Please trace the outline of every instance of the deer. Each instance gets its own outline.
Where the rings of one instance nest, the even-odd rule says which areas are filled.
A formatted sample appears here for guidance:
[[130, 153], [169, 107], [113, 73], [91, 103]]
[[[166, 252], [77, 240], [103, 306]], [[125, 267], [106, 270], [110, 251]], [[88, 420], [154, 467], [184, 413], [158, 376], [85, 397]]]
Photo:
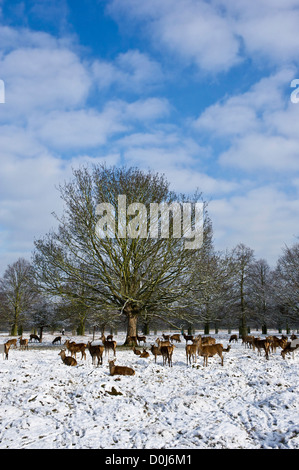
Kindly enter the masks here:
[[106, 355], [108, 351], [108, 356], [110, 350], [113, 350], [114, 356], [116, 356], [116, 341], [111, 341], [106, 340], [104, 333], [101, 338], [102, 341], [105, 349], [105, 353]]
[[229, 343], [234, 342], [232, 341], [237, 342], [238, 342], [238, 338], [236, 334], [232, 334], [234, 335], [231, 335], [229, 339]]
[[134, 344], [132, 345], [137, 346], [137, 336], [127, 336], [126, 343], [129, 344]]
[[221, 364], [223, 367], [223, 346], [221, 343], [209, 345], [202, 345], [201, 337], [200, 339], [199, 337], [198, 347], [198, 351], [199, 355], [204, 357], [204, 363], [203, 361], [204, 366], [208, 366], [208, 357], [212, 357], [217, 354], [218, 354], [221, 359]]
[[173, 351], [175, 346], [173, 345], [168, 345], [166, 346], [161, 346], [160, 348], [163, 359], [163, 365], [165, 365], [167, 361], [170, 367], [172, 367], [172, 359]]
[[30, 334], [29, 342], [32, 342], [34, 340], [38, 342], [40, 342], [40, 337], [38, 335], [34, 334]]
[[98, 366], [103, 364], [103, 358], [104, 346], [100, 345], [92, 345], [90, 341], [87, 344], [87, 348], [89, 351], [92, 358], [92, 363], [94, 364], [97, 357], [98, 362], [97, 365]]
[[157, 342], [159, 348], [161, 348], [163, 346], [170, 346], [171, 344], [169, 340], [163, 341], [158, 338], [157, 338], [156, 342]]
[[126, 366], [116, 366], [115, 364], [115, 360], [109, 360], [109, 366], [110, 374], [111, 376], [118, 375], [127, 375], [132, 376], [130, 375], [135, 375], [135, 373], [134, 369], [131, 368]]
[[22, 337], [20, 337], [20, 351], [21, 349], [28, 350], [28, 339], [22, 339]]
[[147, 352], [145, 348], [143, 348], [143, 352], [140, 354], [140, 358], [148, 358], [149, 356], [148, 350]]
[[135, 348], [135, 345], [133, 348], [133, 351], [135, 355], [139, 355], [140, 356], [141, 355], [141, 351]]
[[67, 350], [63, 349], [62, 349], [58, 355], [60, 356], [64, 364], [70, 366], [76, 366], [77, 364], [77, 363], [76, 359], [71, 356], [66, 356], [65, 351]]
[[161, 351], [159, 346], [153, 345], [152, 345], [150, 349], [155, 358], [155, 364], [156, 362], [157, 355], [162, 355]]
[[299, 339], [295, 339], [290, 342], [287, 342], [285, 346], [282, 350], [281, 352], [281, 356], [285, 359], [286, 354], [291, 352], [294, 359], [294, 352], [298, 347], [299, 349]]
[[12, 339], [8, 340], [5, 344], [10, 348], [11, 346], [15, 346], [13, 347], [17, 348], [17, 338]]
[[198, 344], [196, 343], [192, 343], [194, 344], [186, 344], [185, 351], [186, 349], [186, 352], [187, 366], [189, 362], [191, 365], [191, 359], [193, 359], [193, 362], [196, 362], [196, 357], [198, 348]]
[[199, 335], [193, 340], [191, 341], [195, 342], [193, 341], [198, 341], [199, 337], [201, 340], [203, 345], [215, 344], [216, 342], [215, 338], [214, 338], [210, 336], [201, 337], [201, 335]]
[[249, 347], [251, 350], [253, 342], [254, 338], [252, 335], [247, 335], [242, 337], [242, 344], [244, 344], [246, 349], [246, 347]]
[[276, 352], [277, 347], [281, 347], [283, 349], [287, 344], [287, 340], [284, 338], [279, 338], [275, 336], [273, 336], [272, 341], [270, 343], [270, 347], [272, 352]]
[[175, 341], [181, 343], [180, 334], [174, 334], [170, 336], [170, 340], [173, 341]]
[[66, 345], [68, 350], [70, 351], [72, 357], [74, 355], [76, 360], [76, 354], [80, 352], [81, 352], [81, 359], [83, 359], [83, 356], [86, 361], [86, 355], [85, 350], [87, 346], [87, 344], [85, 343], [79, 343], [71, 342], [68, 340], [67, 339], [65, 343]]
[[8, 360], [8, 354], [10, 347], [11, 346], [7, 344], [7, 342], [3, 344], [0, 344], [0, 350], [3, 354], [4, 357], [5, 355], [5, 359]]
[[146, 336], [142, 335], [140, 336], [138, 335], [136, 336], [139, 346], [141, 341], [142, 342], [145, 344], [146, 342]]
[[183, 336], [186, 341], [187, 344], [188, 341], [192, 341], [194, 338], [194, 336], [192, 335], [185, 335], [185, 333], [183, 333]]
[[261, 355], [261, 349], [264, 349], [265, 353], [265, 356], [267, 360], [269, 359], [270, 341], [266, 339], [253, 338], [253, 347], [256, 347], [258, 350], [258, 355]]
[[62, 337], [61, 336], [57, 336], [59, 337], [54, 338], [52, 342], [53, 345], [59, 342], [61, 345], [61, 341]]

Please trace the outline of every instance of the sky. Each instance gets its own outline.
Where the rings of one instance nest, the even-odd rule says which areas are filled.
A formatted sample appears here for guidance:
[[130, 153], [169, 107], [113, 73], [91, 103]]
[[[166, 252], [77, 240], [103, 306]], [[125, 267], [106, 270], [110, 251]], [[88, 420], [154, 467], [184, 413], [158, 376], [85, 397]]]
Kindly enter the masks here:
[[57, 186], [72, 177], [72, 169], [84, 164], [101, 163], [132, 166], [165, 174], [173, 190], [187, 194], [202, 191], [213, 225], [215, 250], [230, 250], [241, 242], [253, 249], [257, 259], [264, 258], [274, 267], [284, 248], [298, 242], [299, 229], [299, 86], [294, 80], [299, 79], [299, 0], [158, 0], [26, 0], [22, 1], [0, 0], [0, 275], [19, 257], [31, 258], [34, 242], [57, 226], [52, 212], [60, 213], [62, 205]]

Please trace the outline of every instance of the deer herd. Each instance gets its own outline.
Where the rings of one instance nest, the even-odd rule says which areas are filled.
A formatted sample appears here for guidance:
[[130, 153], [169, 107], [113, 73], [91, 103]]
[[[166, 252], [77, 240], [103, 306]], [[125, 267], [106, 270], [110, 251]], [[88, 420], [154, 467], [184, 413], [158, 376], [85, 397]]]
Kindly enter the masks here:
[[[134, 369], [126, 366], [115, 366], [116, 350], [117, 343], [110, 334], [107, 337], [103, 334], [100, 339], [103, 344], [94, 344], [90, 341], [86, 343], [77, 343], [68, 339], [65, 341], [64, 346], [58, 354], [65, 365], [72, 366], [77, 366], [77, 354], [81, 354], [81, 360], [86, 360], [86, 350], [88, 350], [92, 359], [92, 364], [99, 366], [103, 364], [103, 354], [108, 355], [110, 375], [135, 375]], [[222, 343], [216, 343], [215, 337], [199, 335], [198, 336], [188, 335], [182, 335], [186, 342], [185, 349], [187, 366], [197, 362], [197, 357], [203, 357], [203, 365], [208, 366], [208, 358], [218, 355], [221, 361], [222, 367], [224, 359], [223, 353], [231, 351], [231, 343], [238, 342], [238, 335], [231, 335], [229, 339], [229, 343], [225, 349]], [[268, 336], [263, 339], [249, 335], [241, 338], [243, 344], [245, 348], [249, 348], [261, 355], [264, 350], [266, 360], [269, 359], [270, 352], [275, 353], [277, 348], [281, 348], [281, 355], [284, 360], [286, 355], [291, 352], [294, 358], [294, 352], [299, 346], [299, 340], [296, 335], [292, 334], [290, 339], [286, 336], [282, 335], [280, 338], [276, 336]], [[150, 351], [154, 357], [155, 363], [157, 362], [157, 356], [162, 356], [162, 363], [172, 368], [173, 362], [173, 354], [176, 346], [174, 343], [181, 343], [181, 334], [168, 335], [162, 334], [162, 338], [157, 338], [154, 344], [150, 345]], [[127, 337], [127, 344], [131, 345], [133, 353], [141, 358], [148, 358], [151, 354], [145, 349], [146, 341], [146, 336], [135, 336]], [[14, 338], [1, 345], [0, 344], [3, 354], [7, 360], [9, 351], [12, 346], [17, 347], [17, 341], [19, 339], [20, 349], [28, 350], [28, 343], [34, 339], [40, 340], [36, 335], [30, 335], [30, 339]], [[52, 341], [52, 344], [61, 343], [61, 337], [59, 336]], [[142, 351], [135, 348], [142, 342], [143, 344]], [[114, 359], [110, 360], [110, 352], [112, 352]]]

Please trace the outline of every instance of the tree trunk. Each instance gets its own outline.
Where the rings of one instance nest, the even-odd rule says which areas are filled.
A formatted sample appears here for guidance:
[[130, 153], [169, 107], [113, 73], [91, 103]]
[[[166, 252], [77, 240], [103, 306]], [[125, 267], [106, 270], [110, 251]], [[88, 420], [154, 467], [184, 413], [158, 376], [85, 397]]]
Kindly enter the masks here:
[[124, 314], [126, 315], [127, 321], [127, 336], [124, 344], [129, 344], [130, 342], [129, 337], [136, 336], [137, 336], [137, 322], [138, 316], [137, 312], [132, 313], [134, 312], [131, 306], [127, 306], [124, 310]]
[[18, 332], [18, 326], [15, 322], [12, 326], [11, 331], [11, 336], [17, 336]]

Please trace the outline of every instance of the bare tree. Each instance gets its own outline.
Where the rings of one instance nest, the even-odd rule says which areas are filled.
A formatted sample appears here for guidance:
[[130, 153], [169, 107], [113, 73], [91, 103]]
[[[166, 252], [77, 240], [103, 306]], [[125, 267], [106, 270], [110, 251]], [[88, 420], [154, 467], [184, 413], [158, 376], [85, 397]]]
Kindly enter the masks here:
[[267, 325], [272, 321], [275, 302], [275, 298], [273, 294], [274, 287], [273, 280], [273, 274], [270, 267], [265, 259], [260, 259], [253, 262], [249, 269], [249, 292], [250, 302], [256, 319], [262, 326], [262, 333], [267, 334]]
[[281, 308], [283, 312], [288, 312], [288, 316], [291, 321], [298, 324], [299, 316], [299, 242], [290, 247], [285, 247], [283, 250], [283, 255], [279, 258], [275, 272], [275, 276], [276, 296]]
[[231, 294], [234, 300], [234, 306], [233, 306], [239, 320], [239, 331], [241, 337], [247, 335], [247, 323], [248, 317], [251, 311], [250, 308], [250, 272], [251, 266], [254, 260], [254, 254], [253, 250], [241, 243], [236, 246], [232, 251], [232, 259], [234, 274], [231, 279]]
[[11, 330], [11, 335], [18, 335], [18, 327], [25, 314], [29, 311], [36, 300], [38, 295], [34, 280], [32, 265], [28, 261], [23, 258], [19, 258], [16, 262], [8, 266], [3, 276], [0, 280], [1, 309], [5, 320], [9, 322]]
[[[127, 319], [127, 336], [135, 336], [137, 332], [137, 320], [144, 315], [155, 317], [177, 318], [181, 308], [187, 305], [194, 274], [192, 267], [192, 259], [194, 250], [185, 248], [185, 238], [174, 236], [174, 225], [170, 224], [169, 237], [151, 236], [151, 203], [180, 203], [187, 200], [184, 195], [178, 195], [169, 190], [169, 184], [163, 175], [143, 172], [135, 168], [107, 168], [103, 166], [94, 166], [91, 170], [85, 167], [74, 171], [74, 179], [59, 188], [65, 207], [63, 217], [57, 218], [59, 225], [58, 230], [50, 233], [35, 243], [34, 263], [37, 278], [40, 286], [51, 295], [60, 295], [72, 301], [100, 311], [116, 311]], [[97, 205], [108, 202], [115, 209], [114, 222], [118, 229], [110, 237], [108, 222], [106, 228], [106, 236], [99, 236], [97, 229], [98, 218], [96, 212]], [[134, 214], [120, 213], [119, 206], [119, 195], [126, 195], [126, 204], [141, 203], [146, 209], [145, 214], [138, 208]], [[211, 228], [206, 214], [204, 229], [207, 234]], [[201, 201], [201, 194], [195, 194], [192, 202]], [[129, 226], [134, 236], [126, 236], [125, 231]], [[171, 214], [170, 223], [174, 218], [174, 213]]]

